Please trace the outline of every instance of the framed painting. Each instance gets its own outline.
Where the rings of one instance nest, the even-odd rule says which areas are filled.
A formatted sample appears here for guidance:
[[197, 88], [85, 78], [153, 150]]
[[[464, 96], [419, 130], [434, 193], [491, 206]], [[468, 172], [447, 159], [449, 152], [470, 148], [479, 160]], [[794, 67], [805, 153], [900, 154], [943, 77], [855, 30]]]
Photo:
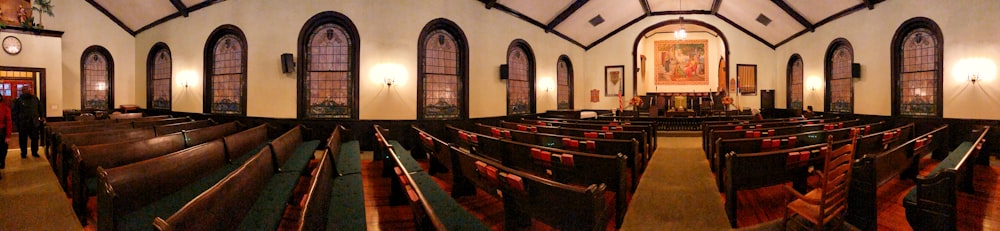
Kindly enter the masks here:
[[708, 79], [707, 74], [708, 68], [707, 53], [708, 45], [707, 40], [663, 40], [654, 42], [655, 85], [708, 85]]
[[620, 94], [624, 95], [624, 65], [618, 65], [614, 66], [605, 66], [605, 96], [617, 96]]

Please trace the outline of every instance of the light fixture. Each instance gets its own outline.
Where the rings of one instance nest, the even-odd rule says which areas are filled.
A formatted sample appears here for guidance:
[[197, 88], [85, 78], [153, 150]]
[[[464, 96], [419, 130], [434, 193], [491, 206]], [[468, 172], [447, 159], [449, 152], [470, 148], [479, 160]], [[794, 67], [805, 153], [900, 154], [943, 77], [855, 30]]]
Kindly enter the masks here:
[[979, 79], [980, 81], [980, 77], [978, 73], [970, 73], [968, 76], [968, 80], [973, 84], [975, 84]]
[[[685, 28], [684, 30], [683, 17], [679, 17], [680, 25], [680, 29], [674, 32], [674, 37], [679, 40], [683, 40], [686, 39], [687, 34]], [[682, 5], [682, 1], [678, 1], [679, 3], [679, 7], [678, 11], [682, 11], [683, 10]]]
[[385, 84], [389, 87], [391, 87], [394, 82], [395, 82], [395, 78], [391, 76], [386, 76], [384, 79]]

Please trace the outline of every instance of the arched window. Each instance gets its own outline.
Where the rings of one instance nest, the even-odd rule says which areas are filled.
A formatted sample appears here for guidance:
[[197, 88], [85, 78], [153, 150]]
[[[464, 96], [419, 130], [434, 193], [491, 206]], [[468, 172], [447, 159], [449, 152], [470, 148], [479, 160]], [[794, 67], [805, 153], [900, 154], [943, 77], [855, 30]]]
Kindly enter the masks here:
[[943, 55], [943, 35], [936, 23], [928, 18], [918, 17], [906, 21], [898, 28], [893, 38], [891, 51], [892, 73], [892, 95], [893, 115], [898, 115], [920, 117], [942, 117], [943, 97], [943, 75], [942, 71]]
[[825, 103], [827, 106], [825, 110], [829, 112], [848, 113], [853, 113], [853, 88], [852, 75], [853, 49], [850, 43], [846, 39], [838, 38], [833, 41], [828, 49], [825, 60], [826, 88]]
[[344, 15], [336, 12], [328, 11], [317, 14], [308, 20], [300, 32], [298, 50], [300, 67], [298, 71], [298, 118], [352, 118], [356, 120], [359, 116], [358, 103], [359, 81], [359, 55], [360, 39], [356, 28], [352, 21]]
[[573, 71], [571, 62], [568, 56], [564, 55], [561, 55], [557, 63], [557, 109], [563, 109], [570, 110], [574, 108], [573, 99]]
[[246, 115], [246, 95], [247, 45], [244, 33], [238, 28], [232, 25], [223, 25], [213, 31], [209, 37], [204, 51], [205, 69], [205, 83], [204, 112], [214, 114], [225, 114]]
[[787, 109], [794, 110], [799, 110], [803, 109], [804, 95], [803, 61], [799, 54], [793, 54], [788, 63], [787, 72], [786, 70], [787, 76]]
[[535, 112], [535, 96], [534, 92], [535, 84], [535, 62], [533, 52], [528, 44], [524, 40], [516, 39], [510, 45], [507, 52], [508, 74], [507, 92], [508, 96], [507, 109], [509, 115], [515, 115], [530, 114]]
[[114, 65], [112, 57], [107, 49], [101, 46], [96, 45], [87, 48], [83, 53], [81, 60], [81, 88], [82, 98], [81, 96], [82, 109], [87, 110], [108, 110], [113, 108], [113, 87]]
[[171, 110], [171, 105], [172, 97], [171, 93], [172, 81], [172, 60], [170, 51], [165, 43], [159, 42], [152, 47], [147, 58], [147, 104], [150, 109], [167, 110]]
[[468, 118], [468, 91], [467, 87], [468, 77], [468, 44], [463, 32], [455, 23], [447, 19], [439, 18], [428, 23], [421, 32], [418, 42], [418, 72], [419, 76], [418, 89], [418, 119], [457, 119]]

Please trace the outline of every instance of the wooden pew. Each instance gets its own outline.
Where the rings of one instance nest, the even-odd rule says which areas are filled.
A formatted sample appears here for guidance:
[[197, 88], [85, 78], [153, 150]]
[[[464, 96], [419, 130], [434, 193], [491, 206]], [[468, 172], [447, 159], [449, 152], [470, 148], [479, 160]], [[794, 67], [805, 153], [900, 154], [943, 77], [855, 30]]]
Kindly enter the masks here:
[[835, 118], [831, 119], [816, 119], [806, 120], [794, 119], [774, 121], [726, 121], [722, 123], [704, 122], [701, 124], [702, 138], [711, 138], [707, 140], [703, 139], [702, 147], [706, 152], [710, 152], [709, 147], [715, 139], [710, 137], [711, 132], [717, 130], [744, 130], [755, 129], [759, 127], [771, 128], [778, 127], [784, 127], [805, 124], [810, 124], [830, 122], [839, 120], [839, 118]]
[[163, 135], [181, 132], [185, 130], [189, 130], [201, 128], [216, 125], [215, 121], [211, 119], [196, 121], [177, 123], [173, 124], [159, 125], [152, 127], [157, 135]]
[[360, 160], [360, 151], [357, 140], [348, 141], [344, 142], [347, 137], [345, 128], [338, 126], [328, 140], [327, 148], [320, 160], [318, 167], [314, 170], [313, 177], [310, 183], [309, 192], [302, 202], [303, 207], [298, 222], [299, 230], [325, 230], [328, 226], [343, 230], [366, 230], [366, 219]]
[[503, 201], [505, 216], [505, 227], [513, 230], [528, 224], [526, 217], [533, 218], [559, 229], [568, 230], [605, 230], [607, 223], [606, 206], [604, 196], [605, 186], [601, 184], [594, 184], [587, 186], [578, 186], [559, 183], [508, 167], [488, 159], [470, 153], [465, 150], [452, 146], [451, 150], [458, 164], [453, 178], [455, 186], [460, 188], [462, 184], [470, 184]]
[[908, 192], [902, 201], [906, 212], [907, 221], [914, 230], [956, 230], [957, 224], [957, 212], [956, 205], [958, 189], [968, 193], [974, 193], [973, 184], [973, 170], [976, 164], [975, 162], [982, 147], [986, 142], [986, 137], [990, 129], [988, 126], [973, 131], [974, 136], [973, 140], [963, 142], [946, 157], [926, 176], [918, 176], [914, 179], [915, 187]]
[[512, 129], [527, 131], [535, 131], [544, 133], [565, 135], [570, 136], [585, 137], [587, 133], [595, 132], [600, 133], [610, 131], [614, 133], [614, 139], [627, 140], [631, 140], [633, 139], [639, 142], [640, 151], [643, 155], [636, 156], [635, 159], [644, 165], [651, 158], [652, 152], [651, 145], [647, 143], [647, 134], [643, 131], [634, 131], [612, 130], [592, 129], [569, 128], [552, 126], [542, 126], [530, 124], [513, 123], [511, 122], [501, 121], [501, 127]]
[[[911, 178], [915, 175], [917, 163], [921, 157], [933, 152], [940, 150], [949, 142], [949, 129], [947, 125], [935, 129], [919, 136], [912, 136], [914, 125], [908, 124], [898, 128], [864, 136], [857, 143], [855, 161], [852, 167], [853, 174], [848, 196], [848, 210], [844, 219], [861, 230], [875, 230], [877, 222], [877, 196], [878, 188], [896, 177], [905, 178]], [[885, 135], [888, 133], [897, 133], [897, 135]]]
[[109, 115], [108, 114], [109, 119], [122, 119], [139, 118], [143, 117], [143, 114], [140, 112], [136, 112], [138, 113], [117, 113], [119, 114], [113, 113]]
[[553, 121], [535, 120], [522, 118], [522, 121], [543, 125], [566, 127], [571, 128], [596, 129], [603, 129], [606, 127], [620, 127], [626, 131], [645, 131], [647, 135], [647, 143], [651, 145], [650, 149], [656, 151], [657, 145], [657, 137], [658, 139], [657, 130], [655, 124], [651, 123], [640, 124], [631, 122], [610, 122], [601, 124], [577, 122], [563, 122]]
[[[806, 124], [792, 125], [780, 127], [756, 127], [752, 129], [715, 130], [712, 130], [708, 135], [709, 142], [706, 157], [712, 164], [715, 160], [713, 155], [716, 151], [715, 143], [721, 139], [729, 139], [746, 138], [761, 137], [781, 135], [787, 135], [812, 131], [831, 130], [846, 127], [852, 127], [860, 124], [860, 120], [851, 120], [847, 121], [833, 122], [826, 123]], [[709, 166], [714, 168], [716, 166]], [[717, 169], [711, 169], [714, 171]]]
[[420, 143], [419, 147], [426, 153], [428, 154], [430, 161], [430, 165], [427, 173], [432, 175], [441, 172], [441, 173], [451, 171], [454, 167], [449, 148], [449, 142], [440, 139], [428, 132], [414, 125], [410, 127], [417, 132]]
[[[641, 154], [639, 150], [638, 141], [632, 140], [607, 139], [602, 137], [614, 137], [614, 132], [595, 132], [587, 134], [583, 137], [515, 130], [481, 124], [477, 123], [476, 125], [479, 129], [479, 133], [492, 135], [494, 137], [509, 139], [514, 141], [554, 148], [570, 150], [580, 150], [580, 146], [579, 142], [588, 141], [593, 141], [596, 149], [585, 151], [590, 153], [610, 155], [624, 154], [628, 159], [628, 167], [637, 169], [641, 169], [645, 163], [641, 162]], [[572, 141], [577, 141], [578, 148], [568, 147], [563, 139], [569, 139], [572, 146]], [[632, 174], [639, 175], [640, 171], [636, 171]]]
[[[98, 230], [128, 230], [151, 229], [154, 217], [165, 217], [173, 214], [187, 203], [235, 170], [261, 148], [265, 146], [267, 129], [251, 129], [219, 139], [169, 154], [110, 169], [98, 168], [102, 190], [98, 192]], [[227, 141], [235, 143], [249, 143], [255, 145], [251, 152], [244, 153], [233, 153], [247, 148], [239, 145], [227, 145]], [[232, 142], [240, 139], [255, 139], [251, 142]]]
[[391, 175], [392, 185], [392, 198], [403, 197], [410, 205], [414, 215], [414, 221], [418, 230], [490, 230], [481, 221], [464, 209], [441, 188], [409, 155], [408, 151], [397, 145], [399, 142], [392, 142], [383, 135], [383, 129], [378, 125], [374, 125], [376, 139], [378, 143], [375, 154], [389, 156], [383, 161], [392, 163], [387, 165], [395, 173]]
[[[466, 134], [457, 137], [467, 137], [476, 136], [475, 139], [466, 139], [458, 141], [458, 143], [477, 141], [471, 145], [470, 152], [481, 156], [500, 156], [499, 162], [505, 166], [536, 175], [540, 177], [562, 183], [577, 185], [584, 185], [602, 184], [615, 192], [616, 200], [616, 227], [621, 227], [628, 204], [627, 199], [628, 193], [635, 189], [638, 183], [638, 171], [632, 167], [631, 181], [627, 175], [627, 158], [620, 153], [610, 154], [595, 154], [547, 147], [501, 139], [463, 130], [446, 125], [453, 132]], [[495, 148], [480, 148], [479, 143], [484, 147], [497, 147]]]
[[[224, 229], [243, 230], [277, 230], [284, 212], [292, 196], [292, 192], [307, 163], [320, 141], [303, 141], [303, 126], [296, 126], [269, 143], [267, 147], [260, 149], [256, 155], [251, 155], [250, 159], [213, 186], [196, 197], [167, 219], [160, 217], [154, 219], [153, 224], [160, 230], [220, 230]], [[235, 144], [237, 148], [226, 153], [246, 153], [253, 150], [253, 141], [259, 139], [240, 139], [236, 137], [225, 137], [227, 148]], [[262, 134], [266, 140], [266, 131]]]

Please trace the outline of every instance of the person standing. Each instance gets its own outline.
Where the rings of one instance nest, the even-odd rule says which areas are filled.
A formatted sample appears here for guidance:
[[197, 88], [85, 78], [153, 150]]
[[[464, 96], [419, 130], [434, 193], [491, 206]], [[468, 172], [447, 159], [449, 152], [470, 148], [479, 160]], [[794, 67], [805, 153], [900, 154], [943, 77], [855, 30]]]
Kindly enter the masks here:
[[39, 157], [38, 153], [39, 143], [39, 129], [44, 119], [41, 115], [43, 110], [39, 98], [34, 95], [33, 87], [28, 86], [23, 86], [20, 88], [21, 94], [18, 98], [14, 100], [12, 111], [15, 124], [19, 130], [19, 142], [22, 158], [27, 158], [27, 148], [30, 137], [31, 152], [33, 157]]
[[10, 138], [13, 128], [11, 113], [9, 106], [6, 102], [3, 102], [3, 97], [0, 97], [0, 135], [3, 139], [3, 141], [0, 145], [0, 169], [4, 169], [9, 145]]
[[810, 105], [811, 106], [807, 106], [807, 110], [803, 113], [803, 117], [806, 119], [811, 119], [816, 116], [812, 106]]

